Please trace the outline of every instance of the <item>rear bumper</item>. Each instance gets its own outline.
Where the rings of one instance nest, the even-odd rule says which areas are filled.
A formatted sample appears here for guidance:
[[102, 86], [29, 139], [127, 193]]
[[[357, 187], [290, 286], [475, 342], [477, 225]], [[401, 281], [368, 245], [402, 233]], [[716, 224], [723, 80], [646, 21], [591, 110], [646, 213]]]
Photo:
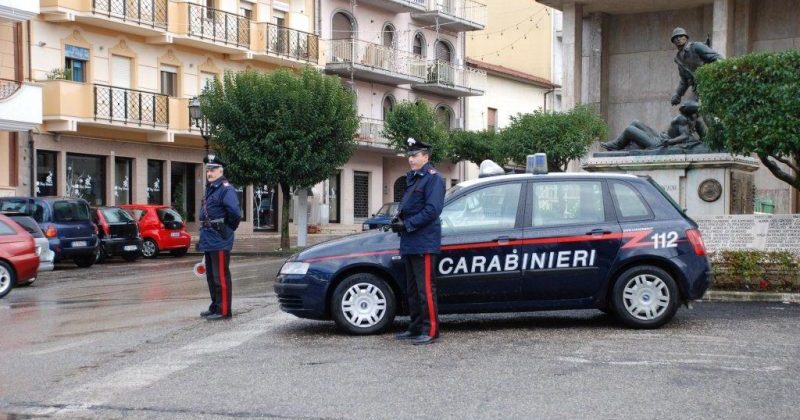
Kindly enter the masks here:
[[137, 253], [141, 252], [142, 246], [142, 240], [137, 238], [116, 238], [112, 239], [105, 239], [101, 242], [104, 250], [107, 255], [118, 255], [130, 253]]
[[27, 283], [36, 277], [40, 263], [39, 258], [35, 253], [28, 253], [15, 256], [9, 259], [17, 275], [16, 284], [23, 284]]
[[[83, 257], [95, 254], [99, 245], [99, 239], [95, 236], [91, 237], [83, 238], [68, 238], [64, 239], [60, 238], [50, 238], [50, 248], [55, 254], [55, 260], [67, 259], [77, 257]], [[78, 241], [85, 241], [88, 245], [79, 247], [71, 246]]]

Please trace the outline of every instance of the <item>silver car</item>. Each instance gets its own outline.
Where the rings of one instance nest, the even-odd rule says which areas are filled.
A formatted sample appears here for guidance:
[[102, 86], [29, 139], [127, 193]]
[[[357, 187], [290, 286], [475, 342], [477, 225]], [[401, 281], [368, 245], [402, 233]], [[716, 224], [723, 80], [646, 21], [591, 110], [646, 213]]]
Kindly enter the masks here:
[[17, 213], [4, 213], [10, 218], [18, 224], [25, 230], [33, 236], [36, 248], [36, 253], [40, 260], [38, 272], [51, 271], [54, 269], [55, 252], [50, 249], [49, 241], [42, 231], [37, 222], [32, 217]]

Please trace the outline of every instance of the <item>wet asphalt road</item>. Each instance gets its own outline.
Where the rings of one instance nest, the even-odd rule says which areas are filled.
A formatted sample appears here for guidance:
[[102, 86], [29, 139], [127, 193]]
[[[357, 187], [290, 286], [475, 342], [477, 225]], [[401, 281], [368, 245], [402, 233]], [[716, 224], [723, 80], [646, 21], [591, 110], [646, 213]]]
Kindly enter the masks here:
[[[270, 285], [282, 259], [258, 257], [233, 258], [234, 321], [211, 323], [197, 317], [208, 302], [206, 284], [189, 273], [196, 258], [164, 258], [130, 264], [116, 262], [85, 269], [69, 267], [41, 276], [34, 287], [14, 289], [0, 304], [0, 417], [111, 418], [460, 418], [798, 418], [797, 391], [800, 387], [800, 305], [753, 303], [696, 303], [693, 310], [681, 309], [673, 323], [657, 331], [626, 330], [600, 311], [579, 311], [443, 317], [441, 342], [422, 348], [397, 343], [391, 336], [351, 337], [339, 333], [330, 322], [300, 320], [279, 311]], [[406, 319], [396, 321], [392, 332], [403, 330]]]

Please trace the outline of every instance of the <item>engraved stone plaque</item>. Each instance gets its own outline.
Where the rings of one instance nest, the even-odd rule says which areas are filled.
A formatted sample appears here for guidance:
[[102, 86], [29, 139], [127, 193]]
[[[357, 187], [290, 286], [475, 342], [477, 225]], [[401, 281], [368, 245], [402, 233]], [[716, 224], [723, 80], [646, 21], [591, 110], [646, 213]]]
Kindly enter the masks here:
[[754, 214], [754, 198], [755, 194], [754, 177], [751, 173], [746, 173], [738, 171], [731, 171], [730, 176], [730, 204], [730, 214]]

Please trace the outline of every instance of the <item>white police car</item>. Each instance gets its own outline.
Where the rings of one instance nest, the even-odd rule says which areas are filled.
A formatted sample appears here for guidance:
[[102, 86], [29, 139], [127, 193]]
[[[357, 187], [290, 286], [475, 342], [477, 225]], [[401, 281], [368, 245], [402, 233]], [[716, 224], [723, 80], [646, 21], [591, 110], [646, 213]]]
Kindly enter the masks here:
[[[599, 309], [616, 315], [624, 324], [636, 328], [658, 328], [670, 320], [681, 304], [701, 297], [713, 279], [698, 226], [650, 177], [587, 173], [552, 173], [537, 169], [525, 174], [489, 176], [460, 183], [448, 191], [442, 215], [442, 247], [435, 268], [440, 313], [514, 312], [563, 309]], [[355, 334], [370, 334], [385, 331], [396, 315], [406, 314], [406, 281], [396, 233], [381, 231], [370, 231], [319, 244], [290, 257], [280, 270], [274, 286], [282, 310], [302, 318], [333, 319], [342, 329]], [[489, 165], [481, 165], [483, 173]]]

